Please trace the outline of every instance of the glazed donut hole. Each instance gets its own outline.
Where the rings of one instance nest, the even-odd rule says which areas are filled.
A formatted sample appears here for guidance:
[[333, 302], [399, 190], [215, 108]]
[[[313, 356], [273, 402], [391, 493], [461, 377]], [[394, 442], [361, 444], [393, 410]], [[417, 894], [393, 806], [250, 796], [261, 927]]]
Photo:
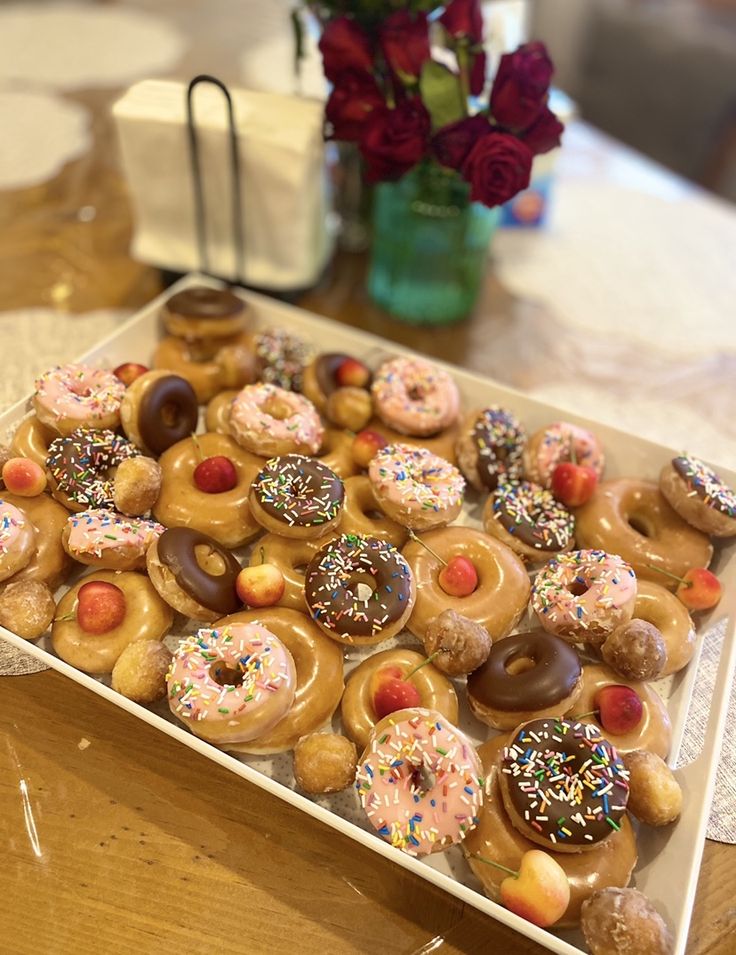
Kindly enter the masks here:
[[668, 825], [675, 821], [681, 813], [683, 800], [682, 790], [673, 773], [661, 757], [651, 752], [641, 750], [625, 754], [622, 758], [630, 775], [628, 809], [639, 821], [647, 825], [656, 827]]
[[581, 911], [581, 927], [583, 935], [592, 955], [671, 955], [673, 944], [670, 932], [662, 918], [646, 897], [636, 889], [609, 887], [596, 892], [583, 903]]
[[35, 640], [47, 631], [53, 622], [56, 606], [52, 592], [45, 583], [35, 580], [24, 580], [9, 583], [0, 594], [0, 625], [26, 639]]
[[331, 733], [315, 733], [299, 739], [294, 749], [293, 761], [294, 775], [298, 786], [305, 792], [311, 794], [320, 794], [338, 792], [353, 785], [357, 764], [357, 750], [355, 744], [343, 736]]
[[121, 653], [112, 670], [111, 685], [113, 689], [132, 701], [143, 704], [151, 704], [166, 697], [166, 675], [172, 659], [172, 653], [158, 640], [144, 640], [129, 644]]

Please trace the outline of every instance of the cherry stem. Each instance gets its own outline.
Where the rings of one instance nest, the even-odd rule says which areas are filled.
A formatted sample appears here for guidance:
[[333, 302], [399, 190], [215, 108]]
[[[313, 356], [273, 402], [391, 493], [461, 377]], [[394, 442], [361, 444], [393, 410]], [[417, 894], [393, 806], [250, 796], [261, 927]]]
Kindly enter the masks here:
[[62, 622], [69, 621], [76, 618], [76, 613], [73, 611], [63, 616], [53, 618], [53, 622]]
[[494, 861], [485, 858], [476, 854], [471, 854], [470, 858], [476, 859], [488, 865], [503, 871], [517, 879], [519, 876], [519, 872]]
[[575, 448], [575, 442], [574, 438], [571, 438], [570, 445], [570, 460], [573, 465], [577, 466], [577, 456]]
[[689, 581], [663, 568], [655, 566], [657, 565], [646, 564], [645, 566], [650, 569], [654, 570], [675, 580], [687, 588], [692, 587], [693, 585], [693, 581]]
[[265, 564], [265, 549], [262, 545], [259, 549], [260, 559], [260, 561], [261, 565]]
[[579, 714], [571, 715], [570, 718], [576, 720], [584, 719], [584, 718], [592, 716], [599, 717], [599, 710], [595, 710]]
[[441, 651], [442, 650], [438, 649], [421, 662], [408, 673], [404, 678], [407, 682], [415, 673], [423, 667], [430, 663], [438, 656]]
[[191, 434], [191, 438], [193, 442], [195, 450], [195, 454], [198, 460], [198, 463], [202, 463], [204, 456], [202, 450], [201, 445], [195, 433], [193, 431]]
[[407, 528], [410, 539], [421, 544], [428, 552], [444, 566], [448, 566], [448, 562], [441, 557], [423, 540], [419, 538], [411, 528]]

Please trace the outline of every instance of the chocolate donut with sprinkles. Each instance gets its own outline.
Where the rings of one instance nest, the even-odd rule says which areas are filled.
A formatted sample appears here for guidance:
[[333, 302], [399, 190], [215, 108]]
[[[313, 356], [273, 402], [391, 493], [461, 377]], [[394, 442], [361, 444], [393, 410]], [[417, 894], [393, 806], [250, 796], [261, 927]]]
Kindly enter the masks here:
[[496, 537], [521, 557], [529, 561], [545, 560], [557, 554], [568, 550], [574, 543], [574, 516], [547, 490], [531, 482], [521, 481], [500, 484], [487, 500], [483, 512], [484, 530], [490, 535]]
[[498, 405], [492, 405], [479, 412], [473, 412], [466, 421], [456, 446], [456, 452], [459, 466], [467, 481], [478, 491], [493, 491], [501, 483], [520, 480], [523, 474], [523, 453], [527, 438], [525, 429], [513, 413]]
[[397, 634], [404, 626], [413, 608], [416, 594], [414, 581], [408, 564], [399, 551], [389, 543], [370, 536], [346, 534], [324, 545], [311, 560], [305, 573], [305, 597], [310, 614], [318, 626], [333, 640], [348, 645], [365, 645], [376, 644]]
[[549, 849], [573, 853], [595, 848], [621, 828], [621, 821], [626, 811], [629, 791], [629, 775], [614, 746], [604, 738], [596, 725], [560, 719], [545, 718], [532, 720], [519, 727], [501, 754], [499, 780], [504, 806], [514, 827], [529, 839]]
[[286, 537], [305, 540], [320, 537], [336, 529], [341, 519], [345, 491], [341, 480], [326, 464], [300, 454], [288, 454], [272, 458], [254, 479], [249, 492], [249, 504], [254, 518], [268, 531]]
[[661, 471], [659, 482], [660, 491], [680, 517], [698, 530], [716, 537], [728, 537], [736, 535], [736, 492], [720, 478], [716, 472], [700, 459], [692, 455], [684, 453], [671, 460]]
[[103, 508], [114, 509], [113, 493], [115, 480], [108, 473], [123, 461], [141, 454], [140, 450], [125, 438], [108, 429], [102, 431], [79, 429], [68, 436], [54, 439], [49, 446], [49, 453], [46, 464], [53, 496], [71, 511], [78, 512], [91, 508]]

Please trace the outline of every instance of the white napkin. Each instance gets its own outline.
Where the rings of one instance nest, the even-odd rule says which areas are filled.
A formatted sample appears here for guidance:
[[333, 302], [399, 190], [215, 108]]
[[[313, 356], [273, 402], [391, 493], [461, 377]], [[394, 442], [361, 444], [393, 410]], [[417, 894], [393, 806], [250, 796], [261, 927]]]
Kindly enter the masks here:
[[[211, 85], [200, 85], [194, 93], [194, 108], [206, 209], [206, 230], [210, 272], [229, 279], [241, 278], [248, 285], [277, 290], [294, 289], [314, 284], [332, 251], [327, 224], [328, 203], [322, 131], [323, 104], [312, 100], [238, 89], [231, 90], [238, 133], [245, 255], [243, 268], [238, 270], [232, 236], [232, 191], [226, 106], [223, 94]], [[186, 85], [179, 82], [149, 80], [133, 85], [114, 106], [124, 165], [135, 209], [137, 223], [131, 251], [138, 260], [181, 272], [201, 268], [196, 235], [192, 179], [186, 117]]]

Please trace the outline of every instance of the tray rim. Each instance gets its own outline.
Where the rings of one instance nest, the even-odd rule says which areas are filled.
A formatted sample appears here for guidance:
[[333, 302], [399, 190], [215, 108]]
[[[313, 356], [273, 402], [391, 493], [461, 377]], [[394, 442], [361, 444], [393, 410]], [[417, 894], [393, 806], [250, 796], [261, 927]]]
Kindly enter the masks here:
[[[194, 736], [184, 728], [125, 698], [91, 676], [73, 667], [54, 655], [0, 626], [0, 637], [100, 696], [245, 779], [406, 869], [559, 955], [581, 955], [579, 947], [521, 918], [474, 889], [389, 845], [379, 838], [269, 777], [235, 757]], [[685, 770], [705, 762], [705, 787], [701, 787], [704, 798], [700, 806], [694, 852], [690, 862], [682, 908], [684, 915], [677, 925], [675, 955], [684, 954], [700, 867], [721, 742], [724, 734], [728, 707], [728, 689], [736, 671], [736, 593], [730, 593], [719, 608], [718, 619], [728, 615], [725, 638], [728, 650], [720, 659], [715, 689], [702, 749], [699, 756]], [[624, 441], [633, 441], [646, 451], [676, 454], [675, 449], [537, 399], [475, 371], [432, 357], [434, 363], [483, 387], [491, 386], [522, 402], [575, 421], [604, 428]], [[270, 310], [299, 316], [299, 321], [307, 321], [319, 333], [337, 325], [368, 347], [399, 354], [416, 355], [414, 350], [366, 331], [339, 323], [269, 296], [238, 288], [234, 290], [246, 300]], [[84, 361], [116, 342], [126, 333], [155, 320], [155, 312], [172, 293], [195, 284], [205, 284], [220, 288], [224, 283], [202, 274], [192, 273], [183, 277], [124, 321], [117, 329], [105, 336], [76, 360]], [[29, 395], [0, 412], [2, 428], [26, 415], [29, 401]], [[736, 484], [736, 474], [729, 469], [716, 464], [720, 472]], [[696, 676], [698, 660], [694, 659], [689, 668]], [[710, 619], [703, 629], [709, 629], [716, 621]]]

